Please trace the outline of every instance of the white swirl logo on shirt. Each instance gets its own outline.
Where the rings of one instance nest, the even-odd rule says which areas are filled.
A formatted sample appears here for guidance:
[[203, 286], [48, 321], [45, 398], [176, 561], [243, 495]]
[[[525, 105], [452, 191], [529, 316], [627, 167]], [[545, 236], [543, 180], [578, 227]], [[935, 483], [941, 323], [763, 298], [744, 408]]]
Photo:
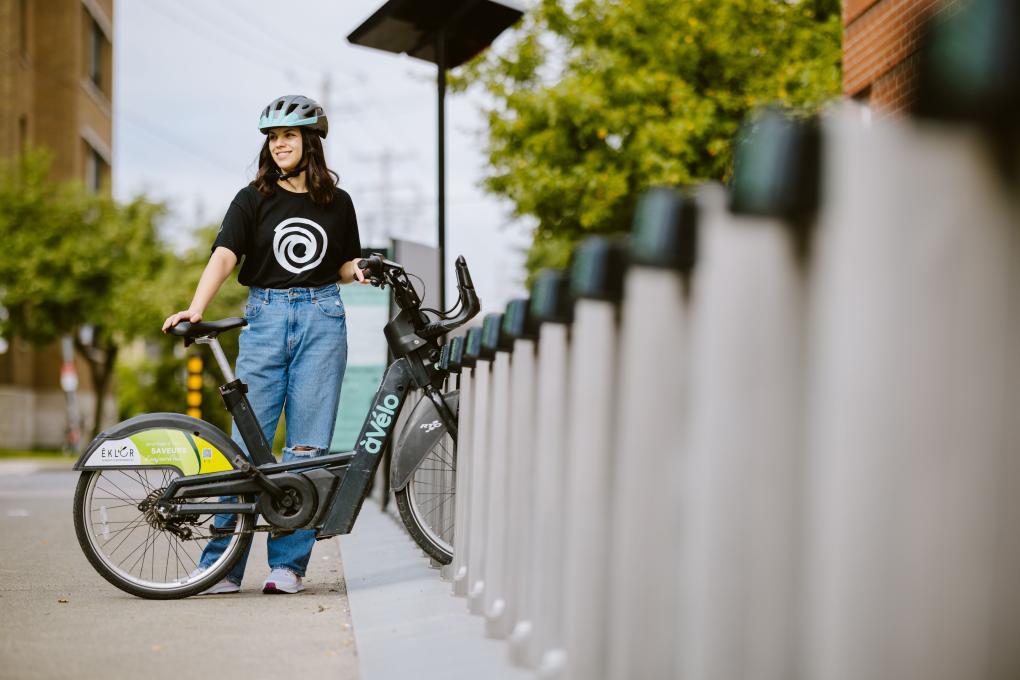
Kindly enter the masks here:
[[314, 268], [320, 264], [325, 256], [328, 240], [324, 229], [313, 221], [304, 218], [294, 217], [283, 221], [274, 229], [273, 250], [276, 259], [280, 266], [292, 273], [297, 274]]

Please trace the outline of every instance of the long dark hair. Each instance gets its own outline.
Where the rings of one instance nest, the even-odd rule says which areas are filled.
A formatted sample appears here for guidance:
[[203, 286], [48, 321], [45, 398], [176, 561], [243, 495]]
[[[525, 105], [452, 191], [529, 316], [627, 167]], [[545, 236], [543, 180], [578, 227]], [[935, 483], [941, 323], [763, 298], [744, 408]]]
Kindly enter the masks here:
[[[329, 205], [335, 197], [335, 188], [339, 181], [339, 176], [326, 165], [321, 138], [316, 132], [299, 127], [302, 138], [302, 158], [300, 162], [306, 172], [306, 184], [312, 201], [318, 205]], [[277, 181], [282, 174], [272, 157], [269, 146], [269, 136], [267, 135], [259, 154], [257, 175], [251, 183], [263, 196], [273, 195], [277, 188]]]

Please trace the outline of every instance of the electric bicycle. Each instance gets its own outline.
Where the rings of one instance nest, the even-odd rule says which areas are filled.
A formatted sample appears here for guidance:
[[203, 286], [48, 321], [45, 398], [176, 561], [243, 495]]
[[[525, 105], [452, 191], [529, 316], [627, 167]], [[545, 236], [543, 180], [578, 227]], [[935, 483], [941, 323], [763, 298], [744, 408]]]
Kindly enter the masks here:
[[[443, 565], [452, 559], [458, 399], [458, 391], [441, 391], [447, 374], [440, 366], [439, 338], [474, 317], [481, 308], [464, 257], [456, 259], [459, 302], [449, 313], [425, 309], [403, 267], [376, 254], [358, 263], [373, 285], [390, 287], [399, 311], [383, 330], [393, 357], [364, 421], [354, 450], [283, 463], [277, 462], [248, 402], [246, 385], [235, 377], [216, 336], [247, 325], [243, 318], [178, 324], [169, 331], [191, 343], [209, 345], [226, 382], [218, 389], [250, 456], [246, 456], [224, 431], [202, 420], [176, 413], [147, 413], [119, 423], [93, 440], [73, 467], [81, 472], [73, 502], [74, 523], [79, 544], [92, 566], [113, 585], [138, 597], [169, 600], [197, 594], [223, 579], [247, 550], [256, 531], [281, 535], [299, 529], [314, 529], [319, 540], [351, 532], [384, 452], [394, 442], [389, 482], [403, 522], [414, 540], [431, 557]], [[204, 546], [214, 538], [228, 538], [225, 550], [207, 569], [197, 568]], [[412, 391], [421, 396], [394, 440], [394, 428]], [[218, 515], [228, 520], [213, 524]]]

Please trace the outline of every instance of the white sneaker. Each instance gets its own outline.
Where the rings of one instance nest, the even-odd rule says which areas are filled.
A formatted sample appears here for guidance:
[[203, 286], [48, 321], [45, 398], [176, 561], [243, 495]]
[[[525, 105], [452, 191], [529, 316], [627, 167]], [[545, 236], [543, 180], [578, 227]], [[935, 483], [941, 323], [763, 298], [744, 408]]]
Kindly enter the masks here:
[[[235, 593], [240, 591], [240, 586], [226, 578], [199, 593], [199, 595], [207, 595], [220, 594]], [[189, 574], [189, 580], [195, 577], [205, 570], [201, 568], [197, 568]]]
[[240, 591], [240, 585], [225, 578], [207, 589], [199, 593], [199, 595], [208, 595], [221, 594], [236, 593]]
[[302, 583], [302, 578], [290, 570], [285, 568], [273, 568], [263, 585], [263, 593], [268, 594], [292, 594], [304, 590]]

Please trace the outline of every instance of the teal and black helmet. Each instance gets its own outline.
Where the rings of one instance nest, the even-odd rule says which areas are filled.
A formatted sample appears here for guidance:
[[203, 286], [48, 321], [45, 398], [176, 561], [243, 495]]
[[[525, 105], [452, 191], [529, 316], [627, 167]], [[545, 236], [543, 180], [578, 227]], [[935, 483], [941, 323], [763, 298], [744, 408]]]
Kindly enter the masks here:
[[323, 138], [327, 137], [328, 127], [328, 119], [323, 109], [316, 101], [300, 95], [285, 95], [276, 99], [263, 110], [259, 122], [259, 132], [268, 133], [269, 128], [282, 127], [308, 127], [316, 132]]

